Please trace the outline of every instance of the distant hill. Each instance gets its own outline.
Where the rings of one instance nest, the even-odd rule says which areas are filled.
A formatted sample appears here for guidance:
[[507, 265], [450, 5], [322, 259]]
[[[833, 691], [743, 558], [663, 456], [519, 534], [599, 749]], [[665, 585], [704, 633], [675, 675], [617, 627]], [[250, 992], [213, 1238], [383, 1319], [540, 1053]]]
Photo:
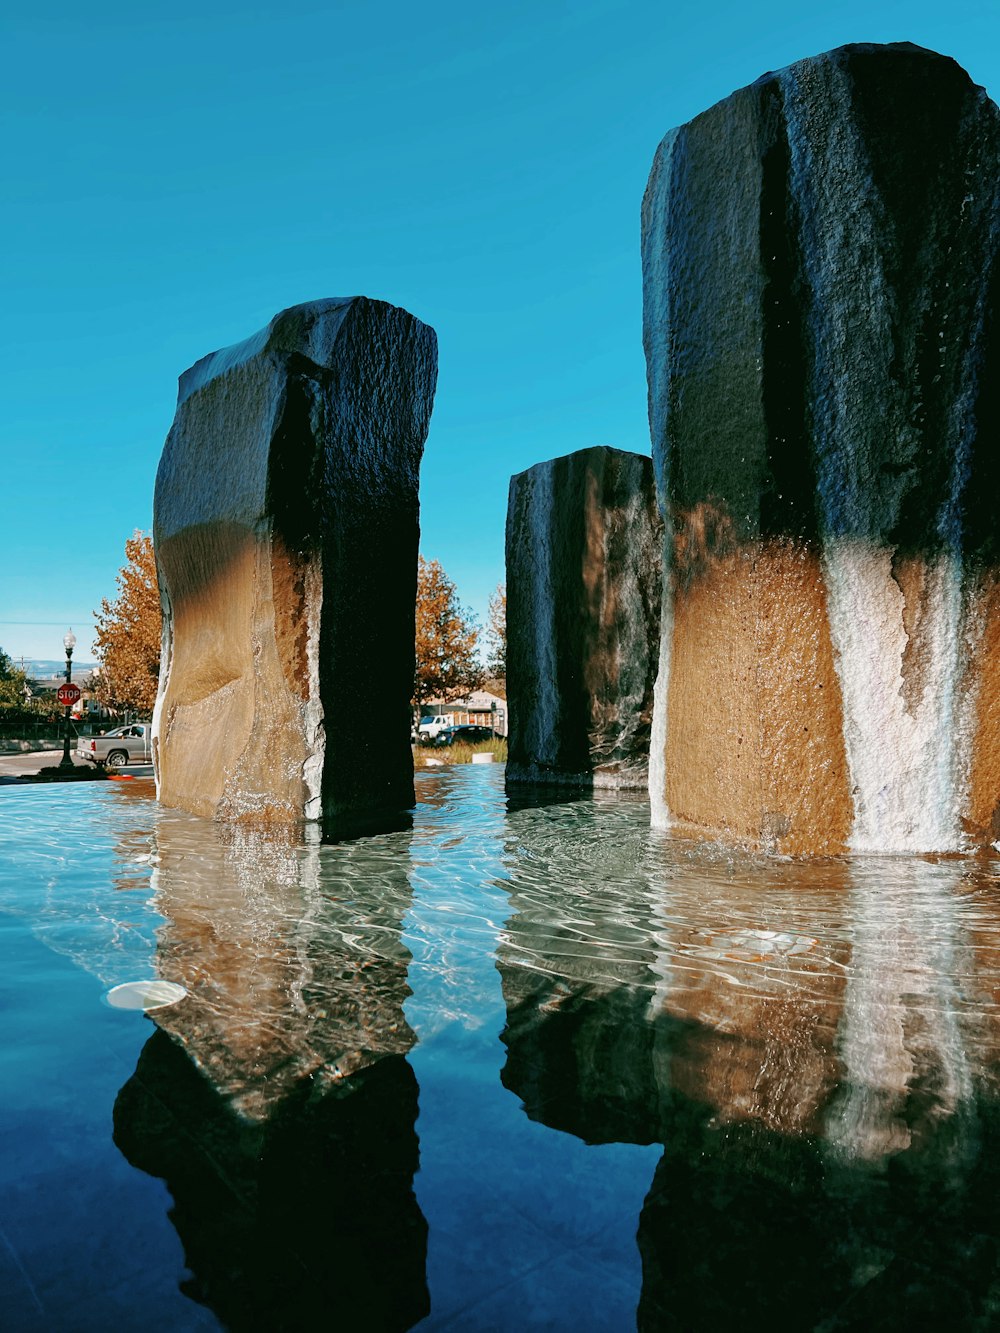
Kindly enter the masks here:
[[[12, 659], [13, 665], [18, 669], [23, 669], [27, 677], [42, 679], [65, 674], [65, 659], [31, 659], [25, 658], [22, 666], [22, 660], [18, 657]], [[74, 678], [78, 673], [89, 674], [97, 669], [97, 662], [79, 661], [74, 658], [72, 664]]]

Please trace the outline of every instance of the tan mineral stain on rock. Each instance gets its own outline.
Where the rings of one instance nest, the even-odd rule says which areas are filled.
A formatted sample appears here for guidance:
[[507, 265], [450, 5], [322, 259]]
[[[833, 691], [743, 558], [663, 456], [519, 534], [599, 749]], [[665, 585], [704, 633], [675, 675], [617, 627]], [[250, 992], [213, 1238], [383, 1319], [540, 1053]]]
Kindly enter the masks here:
[[979, 579], [970, 598], [971, 608], [970, 620], [982, 627], [969, 662], [967, 687], [975, 700], [973, 716], [967, 816], [969, 830], [978, 841], [994, 841], [1000, 838], [1000, 573], [991, 571]]
[[213, 816], [224, 793], [233, 755], [245, 749], [253, 722], [254, 697], [247, 678], [251, 674], [239, 648], [250, 638], [254, 616], [253, 583], [256, 565], [253, 535], [236, 527], [219, 525], [212, 534], [197, 526], [160, 542], [156, 551], [161, 577], [171, 592], [169, 620], [172, 649], [166, 687], [161, 686], [160, 723], [158, 735], [158, 791], [161, 802], [204, 816]]
[[[678, 527], [684, 535], [679, 545], [668, 702], [666, 757], [667, 801], [674, 818], [731, 836], [749, 845], [794, 854], [835, 854], [845, 849], [853, 814], [842, 728], [841, 698], [826, 615], [826, 600], [818, 556], [804, 544], [777, 541], [734, 547], [703, 514], [694, 514]], [[711, 532], [713, 553], [703, 538]]]

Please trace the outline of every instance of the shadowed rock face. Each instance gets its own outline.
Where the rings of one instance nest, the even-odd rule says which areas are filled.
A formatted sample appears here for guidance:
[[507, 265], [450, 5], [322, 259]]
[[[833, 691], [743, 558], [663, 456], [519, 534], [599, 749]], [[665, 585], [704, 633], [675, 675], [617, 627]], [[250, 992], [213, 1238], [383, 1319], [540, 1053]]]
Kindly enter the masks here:
[[768, 75], [668, 135], [657, 152], [643, 205], [644, 328], [654, 465], [669, 538], [651, 784], [658, 823], [669, 816], [787, 852], [947, 850], [994, 837], [1000, 789], [1000, 660], [997, 656], [998, 532], [990, 500], [997, 490], [1000, 344], [996, 326], [1000, 200], [1000, 113], [951, 59], [904, 44], [846, 47]]
[[599, 446], [543, 463], [511, 478], [506, 538], [508, 617], [507, 683], [510, 714], [508, 780], [527, 782], [568, 782], [598, 786], [645, 786], [658, 636], [661, 537], [649, 458]]
[[[158, 470], [154, 507], [154, 532], [164, 612], [164, 653], [153, 731], [159, 795], [163, 803], [218, 818], [282, 823], [319, 818], [333, 834], [413, 805], [412, 765], [408, 740], [418, 528], [418, 473], [436, 382], [436, 335], [405, 311], [362, 297], [314, 302], [284, 311], [251, 340], [205, 357], [180, 378], [178, 410]], [[367, 721], [363, 731], [337, 726], [336, 711], [346, 702]]]

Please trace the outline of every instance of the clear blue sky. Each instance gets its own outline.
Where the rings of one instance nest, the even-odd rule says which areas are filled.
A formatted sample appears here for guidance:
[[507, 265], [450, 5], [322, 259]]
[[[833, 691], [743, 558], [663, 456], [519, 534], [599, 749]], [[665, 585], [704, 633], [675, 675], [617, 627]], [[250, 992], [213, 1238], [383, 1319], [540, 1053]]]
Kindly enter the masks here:
[[411, 3], [261, 4], [158, 2], [82, 6], [57, 1], [7, 17], [1, 37], [5, 207], [1, 212], [4, 328], [0, 553], [0, 646], [15, 656], [58, 657], [66, 626], [77, 630], [79, 659], [90, 659], [94, 606], [113, 591], [126, 537], [149, 526], [155, 468], [174, 410], [177, 375], [199, 356], [248, 336], [284, 306], [319, 297], [364, 293], [402, 305], [437, 329], [440, 347], [438, 395], [422, 472], [422, 550], [441, 561], [479, 616], [502, 573], [508, 477], [535, 462], [599, 442], [649, 452], [640, 317], [639, 206], [654, 151], [663, 133], [764, 72], [848, 41], [910, 40], [954, 56], [996, 96], [1000, 89], [1000, 9], [994, 0], [846, 0], [819, 10], [800, 1], [613, 3], [609, 0]]

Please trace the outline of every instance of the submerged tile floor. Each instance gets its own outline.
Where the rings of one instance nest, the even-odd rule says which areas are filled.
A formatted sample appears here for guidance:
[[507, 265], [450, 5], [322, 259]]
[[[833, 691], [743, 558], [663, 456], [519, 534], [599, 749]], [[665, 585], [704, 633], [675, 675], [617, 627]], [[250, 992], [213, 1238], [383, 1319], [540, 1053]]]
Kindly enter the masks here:
[[[3, 790], [0, 802], [0, 1326], [4, 1329], [624, 1329], [996, 1327], [1000, 1306], [997, 1089], [1000, 1048], [1000, 862], [995, 858], [770, 862], [649, 832], [646, 805], [633, 799], [508, 803], [501, 769], [469, 766], [420, 774], [413, 830], [336, 846], [258, 839], [156, 807], [146, 783]], [[156, 975], [185, 986], [188, 997], [151, 1015], [112, 1009], [103, 998], [113, 985]]]

